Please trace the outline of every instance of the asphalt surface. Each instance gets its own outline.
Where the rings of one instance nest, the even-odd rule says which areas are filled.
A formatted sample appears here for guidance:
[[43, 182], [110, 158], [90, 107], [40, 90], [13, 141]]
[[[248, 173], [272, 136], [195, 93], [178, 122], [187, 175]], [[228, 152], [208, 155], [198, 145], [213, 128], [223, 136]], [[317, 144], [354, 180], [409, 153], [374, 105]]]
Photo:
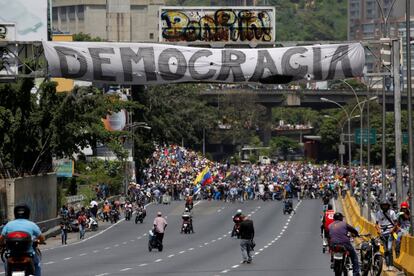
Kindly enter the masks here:
[[[198, 202], [193, 211], [195, 234], [180, 234], [181, 218], [185, 202], [174, 202], [170, 205], [151, 205], [147, 207], [147, 216], [143, 224], [136, 224], [132, 221], [122, 221], [91, 237], [92, 233], [87, 234], [88, 239], [65, 246], [58, 245], [54, 246], [49, 245], [42, 249], [42, 275], [77, 276], [90, 275], [94, 276], [115, 275], [167, 275], [171, 276], [186, 275], [208, 276], [221, 275], [266, 275], [291, 276], [300, 275], [315, 276], [332, 275], [333, 273], [329, 268], [329, 256], [322, 254], [320, 234], [320, 214], [322, 206], [320, 200], [305, 200], [298, 203], [295, 199], [296, 214], [291, 216], [282, 214], [282, 202], [251, 201], [243, 203], [227, 203], [212, 201]], [[232, 216], [238, 208], [253, 219], [256, 233], [255, 239], [256, 245], [252, 264], [241, 264], [242, 259], [239, 240], [229, 237], [233, 225]], [[148, 251], [148, 234], [157, 211], [162, 211], [168, 222], [164, 242], [164, 250], [160, 253], [154, 248], [152, 252]]]

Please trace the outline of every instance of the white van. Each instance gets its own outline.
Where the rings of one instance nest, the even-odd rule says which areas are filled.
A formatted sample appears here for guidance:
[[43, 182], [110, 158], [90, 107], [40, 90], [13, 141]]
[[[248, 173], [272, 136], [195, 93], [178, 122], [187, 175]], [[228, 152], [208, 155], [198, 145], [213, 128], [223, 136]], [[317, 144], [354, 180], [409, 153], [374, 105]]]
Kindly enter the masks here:
[[269, 157], [265, 156], [259, 156], [259, 163], [262, 165], [266, 165], [271, 164], [271, 159]]

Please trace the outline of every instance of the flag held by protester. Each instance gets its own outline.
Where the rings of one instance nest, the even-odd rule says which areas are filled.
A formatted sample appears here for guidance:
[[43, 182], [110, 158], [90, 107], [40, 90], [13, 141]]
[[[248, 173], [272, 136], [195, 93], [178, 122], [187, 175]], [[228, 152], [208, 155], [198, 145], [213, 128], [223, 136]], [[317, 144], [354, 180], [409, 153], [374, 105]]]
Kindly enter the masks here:
[[212, 183], [213, 178], [208, 166], [207, 166], [199, 173], [194, 182], [194, 185], [201, 183], [202, 186], [207, 185]]

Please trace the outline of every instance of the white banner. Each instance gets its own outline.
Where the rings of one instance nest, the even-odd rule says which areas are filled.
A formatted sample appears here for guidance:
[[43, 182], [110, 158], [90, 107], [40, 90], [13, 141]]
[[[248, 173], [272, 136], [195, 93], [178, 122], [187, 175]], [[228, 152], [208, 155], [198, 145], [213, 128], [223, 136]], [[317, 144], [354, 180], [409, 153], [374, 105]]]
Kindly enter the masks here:
[[47, 14], [48, 10], [47, 5], [47, 0], [0, 0], [0, 23], [14, 23], [16, 27], [16, 36], [15, 40], [20, 41], [36, 41], [47, 40]]
[[255, 82], [279, 84], [301, 79], [322, 80], [361, 76], [365, 62], [365, 55], [363, 46], [358, 43], [291, 47], [279, 48], [243, 49], [214, 49], [143, 43], [111, 43], [89, 42], [42, 42], [48, 63], [50, 76], [99, 82], [123, 84], [155, 84], [181, 82], [220, 82], [224, 83], [247, 82]]

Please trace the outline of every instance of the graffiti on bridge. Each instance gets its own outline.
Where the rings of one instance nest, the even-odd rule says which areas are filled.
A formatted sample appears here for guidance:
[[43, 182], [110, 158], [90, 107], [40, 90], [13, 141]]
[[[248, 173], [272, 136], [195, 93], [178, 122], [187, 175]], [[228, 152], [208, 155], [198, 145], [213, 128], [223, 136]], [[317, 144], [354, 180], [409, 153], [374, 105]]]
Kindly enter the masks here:
[[187, 9], [181, 10], [165, 9], [161, 10], [161, 22], [160, 41], [169, 42], [191, 42], [195, 41], [214, 42], [270, 42], [274, 41], [275, 26], [274, 21], [274, 9], [263, 9], [254, 8], [252, 9], [231, 9]]

